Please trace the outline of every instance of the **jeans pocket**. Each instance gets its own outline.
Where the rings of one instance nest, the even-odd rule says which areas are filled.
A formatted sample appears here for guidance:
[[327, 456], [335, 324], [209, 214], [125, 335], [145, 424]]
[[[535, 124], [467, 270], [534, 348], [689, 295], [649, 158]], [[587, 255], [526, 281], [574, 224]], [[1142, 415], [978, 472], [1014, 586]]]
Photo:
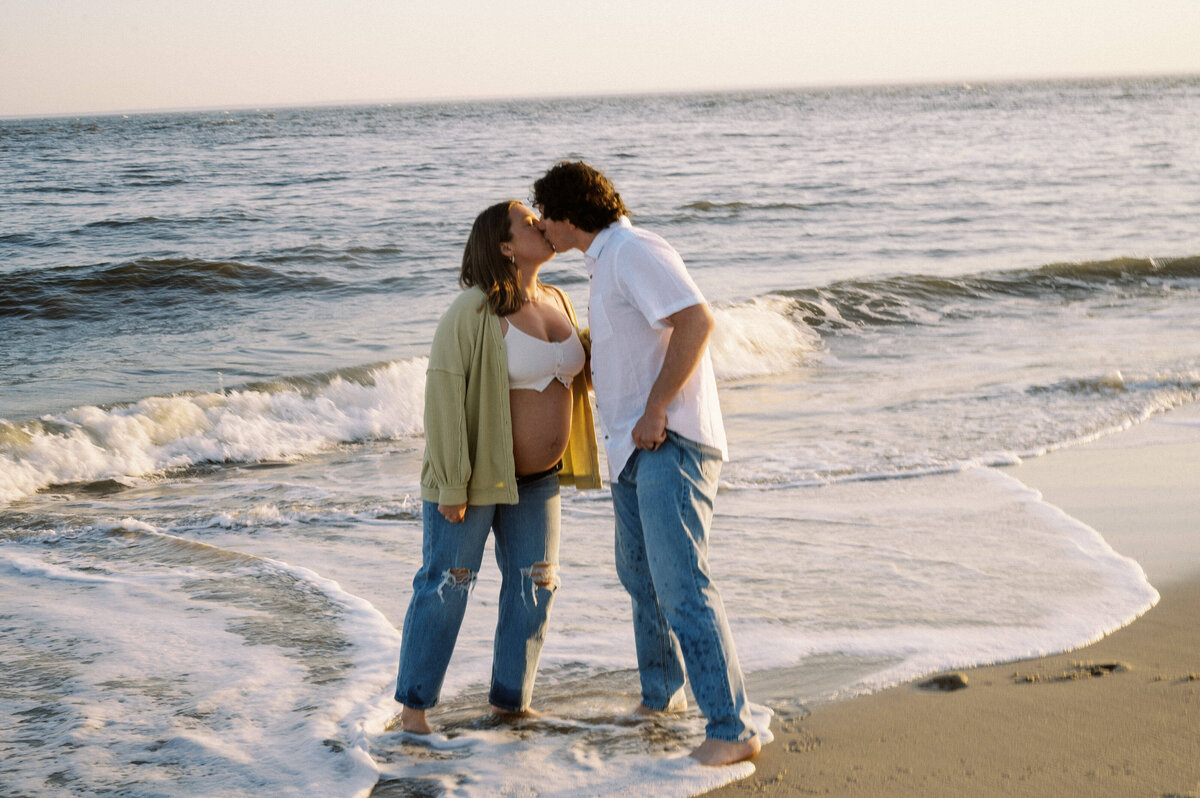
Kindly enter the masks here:
[[722, 453], [718, 449], [683, 436], [668, 428], [666, 431], [667, 438], [673, 442], [678, 446], [693, 453], [701, 458], [715, 458], [720, 461], [722, 458]]

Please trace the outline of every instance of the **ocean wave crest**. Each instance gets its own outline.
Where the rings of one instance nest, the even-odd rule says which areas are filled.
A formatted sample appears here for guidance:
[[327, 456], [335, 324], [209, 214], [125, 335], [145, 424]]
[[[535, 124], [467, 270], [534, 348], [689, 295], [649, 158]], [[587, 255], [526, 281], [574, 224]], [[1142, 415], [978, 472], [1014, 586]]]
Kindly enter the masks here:
[[1119, 369], [1100, 375], [1064, 379], [1051, 384], [1030, 386], [1026, 391], [1031, 395], [1056, 394], [1079, 395], [1113, 395], [1131, 393], [1147, 395], [1162, 394], [1173, 397], [1181, 397], [1180, 402], [1194, 401], [1200, 394], [1200, 373], [1193, 371], [1171, 374], [1146, 375], [1139, 378], [1127, 378]]
[[127, 480], [208, 462], [253, 462], [296, 458], [341, 443], [423, 434], [424, 357], [370, 368], [360, 367], [321, 378], [301, 378], [225, 392], [150, 397], [129, 405], [107, 408], [88, 406], [17, 425], [0, 421], [0, 503], [8, 503], [55, 485]]
[[1021, 269], [954, 276], [907, 274], [871, 279], [838, 281], [822, 287], [785, 290], [778, 293], [794, 302], [807, 324], [814, 329], [829, 330], [869, 326], [929, 324], [991, 311], [998, 300], [1008, 299], [1078, 301], [1114, 290], [1134, 294], [1158, 294], [1200, 279], [1200, 256], [1174, 258], [1119, 258], [1102, 261], [1051, 264], [1035, 269]]
[[183, 302], [197, 295], [212, 295], [242, 292], [254, 294], [280, 294], [340, 288], [342, 283], [320, 275], [282, 271], [259, 265], [235, 261], [186, 258], [146, 258], [115, 264], [18, 271], [7, 275], [0, 287], [0, 318], [101, 319], [113, 313], [117, 304], [144, 300], [152, 296], [157, 305]]
[[825, 201], [808, 203], [786, 202], [756, 202], [734, 201], [728, 202], [696, 201], [684, 205], [682, 209], [686, 211], [696, 211], [708, 214], [724, 214], [730, 216], [736, 216], [746, 213], [765, 211], [808, 211], [819, 208], [846, 205], [840, 201]]
[[796, 368], [807, 357], [819, 351], [821, 346], [819, 335], [800, 319], [795, 317], [795, 306], [783, 297], [762, 297], [751, 302], [713, 309], [716, 325], [709, 346], [715, 373], [719, 380], [731, 380], [784, 372]]
[[[216, 226], [264, 222], [264, 217], [235, 209], [221, 213], [197, 217], [181, 216], [143, 216], [110, 218], [84, 224], [74, 232], [88, 232], [98, 230], [125, 230], [133, 228], [139, 232], [168, 227], [191, 229], [201, 226]], [[143, 173], [140, 178], [145, 182], [128, 185], [170, 185], [187, 182], [177, 178], [159, 177]]]

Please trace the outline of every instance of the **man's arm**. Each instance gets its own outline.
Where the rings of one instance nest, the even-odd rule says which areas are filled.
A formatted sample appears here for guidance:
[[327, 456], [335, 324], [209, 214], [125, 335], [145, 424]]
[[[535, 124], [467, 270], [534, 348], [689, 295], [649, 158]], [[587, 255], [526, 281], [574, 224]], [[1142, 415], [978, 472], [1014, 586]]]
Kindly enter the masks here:
[[636, 447], [640, 449], [655, 449], [666, 437], [666, 408], [682, 389], [700, 362], [715, 324], [713, 316], [707, 304], [702, 302], [683, 309], [669, 316], [666, 320], [673, 328], [663, 364], [649, 395], [644, 413], [633, 429], [632, 436]]

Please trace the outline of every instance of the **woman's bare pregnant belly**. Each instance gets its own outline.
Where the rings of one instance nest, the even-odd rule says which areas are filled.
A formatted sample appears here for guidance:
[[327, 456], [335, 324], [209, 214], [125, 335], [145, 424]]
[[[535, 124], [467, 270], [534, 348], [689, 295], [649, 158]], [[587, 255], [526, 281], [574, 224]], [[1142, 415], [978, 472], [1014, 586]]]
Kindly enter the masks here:
[[518, 476], [540, 473], [554, 466], [562, 457], [566, 449], [571, 423], [571, 395], [569, 390], [555, 379], [542, 391], [527, 389], [510, 390], [510, 404], [516, 472]]

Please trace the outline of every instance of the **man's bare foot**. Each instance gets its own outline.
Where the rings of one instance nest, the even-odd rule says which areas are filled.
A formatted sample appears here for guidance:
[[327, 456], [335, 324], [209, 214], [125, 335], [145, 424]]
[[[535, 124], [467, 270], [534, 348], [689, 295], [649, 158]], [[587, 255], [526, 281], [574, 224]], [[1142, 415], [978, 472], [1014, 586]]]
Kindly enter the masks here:
[[761, 751], [761, 744], [760, 739], [756, 736], [744, 742], [729, 742], [708, 738], [701, 745], [691, 752], [690, 756], [701, 764], [707, 766], [720, 766], [748, 760], [756, 756]]
[[490, 708], [493, 714], [503, 719], [510, 720], [516, 720], [530, 718], [537, 718], [541, 716], [541, 713], [531, 708], [519, 711], [514, 711], [501, 708], [490, 704]]
[[420, 735], [427, 735], [432, 733], [432, 729], [426, 719], [426, 715], [425, 711], [411, 708], [404, 706], [401, 712], [401, 727], [403, 731]]
[[687, 699], [678, 695], [676, 699], [671, 702], [666, 709], [660, 710], [651, 709], [640, 703], [637, 708], [633, 711], [633, 714], [641, 717], [654, 718], [680, 714], [687, 710]]

